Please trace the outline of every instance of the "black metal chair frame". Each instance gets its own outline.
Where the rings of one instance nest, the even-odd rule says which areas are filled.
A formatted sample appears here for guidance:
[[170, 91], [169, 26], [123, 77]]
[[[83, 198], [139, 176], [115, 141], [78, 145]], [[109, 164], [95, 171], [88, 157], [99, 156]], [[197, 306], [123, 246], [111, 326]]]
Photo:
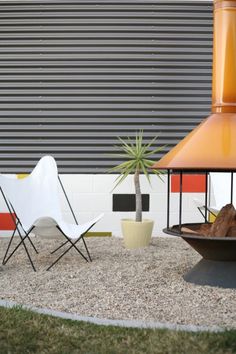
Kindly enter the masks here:
[[[34, 228], [34, 225], [27, 233], [24, 229], [13, 207], [6, 197], [1, 187], [0, 186], [0, 190], [12, 219], [13, 223], [15, 224], [15, 228], [13, 232], [7, 247], [2, 263], [4, 266], [7, 263], [19, 247], [23, 244], [24, 248], [29, 259], [31, 265], [34, 271], [36, 271], [36, 269], [33, 262], [28, 249], [25, 243], [25, 240], [28, 240], [36, 253], [38, 254], [38, 252], [30, 237], [30, 234]], [[88, 230], [77, 239], [73, 242], [69, 237], [65, 235], [61, 229], [57, 225], [57, 227], [67, 240], [58, 247], [53, 251], [52, 250], [51, 255], [68, 243], [71, 245], [47, 268], [47, 270], [51, 269], [68, 251], [72, 248], [76, 249], [79, 254], [88, 262], [88, 259], [84, 255], [78, 248], [76, 245], [79, 240], [82, 239], [84, 245], [90, 261], [92, 261], [87, 245], [85, 241], [84, 236], [94, 225], [94, 223]], [[58, 179], [65, 197], [69, 206], [71, 212], [75, 222], [78, 226], [78, 222], [70, 203], [69, 199], [67, 195], [59, 175], [58, 174]], [[17, 231], [21, 240], [11, 253], [8, 257], [8, 255], [13, 239], [16, 234], [16, 230]], [[20, 225], [23, 232], [23, 235], [20, 230], [19, 225]]]
[[[5, 254], [3, 258], [2, 264], [5, 265], [10, 259], [22, 243], [34, 271], [36, 271], [34, 264], [32, 260], [28, 249], [25, 242], [26, 238], [30, 243], [36, 253], [38, 253], [38, 252], [32, 241], [29, 236], [34, 227], [32, 227], [27, 233], [24, 229], [13, 207], [7, 199], [1, 187], [0, 186], [0, 190], [5, 202], [12, 220], [15, 225], [15, 228], [13, 232], [7, 247]], [[16, 230], [17, 231], [20, 238], [21, 239], [17, 246], [14, 249], [8, 257], [8, 255], [13, 239], [16, 234]], [[20, 230], [19, 225], [20, 225], [23, 232], [23, 234]]]
[[[207, 209], [208, 213], [214, 217], [218, 216], [216, 215], [218, 214], [214, 213], [211, 209], [210, 211], [210, 208], [205, 206], [206, 205], [201, 206], [205, 209]], [[197, 208], [202, 216], [203, 216], [203, 217], [205, 221], [205, 214], [201, 209], [201, 207], [197, 207]]]

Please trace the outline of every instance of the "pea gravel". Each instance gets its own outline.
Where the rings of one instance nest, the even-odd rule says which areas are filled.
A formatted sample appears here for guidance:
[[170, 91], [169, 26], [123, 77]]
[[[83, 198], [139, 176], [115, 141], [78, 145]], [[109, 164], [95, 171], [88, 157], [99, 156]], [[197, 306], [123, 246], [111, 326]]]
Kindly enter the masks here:
[[[154, 321], [177, 324], [209, 326], [215, 325], [236, 328], [236, 290], [190, 284], [184, 281], [182, 277], [201, 257], [182, 240], [175, 238], [153, 238], [149, 247], [139, 250], [126, 250], [123, 245], [122, 239], [110, 237], [87, 238], [87, 242], [93, 259], [93, 263], [86, 263], [75, 251], [71, 251], [57, 264], [49, 271], [44, 271], [61, 252], [53, 255], [49, 252], [60, 244], [58, 239], [34, 239], [35, 244], [39, 251], [37, 256], [29, 246], [37, 271], [32, 270], [22, 246], [5, 266], [0, 266], [0, 298], [34, 306], [75, 313], [80, 315], [119, 320], [131, 320]], [[0, 239], [0, 259], [1, 261], [8, 242], [7, 239]]]

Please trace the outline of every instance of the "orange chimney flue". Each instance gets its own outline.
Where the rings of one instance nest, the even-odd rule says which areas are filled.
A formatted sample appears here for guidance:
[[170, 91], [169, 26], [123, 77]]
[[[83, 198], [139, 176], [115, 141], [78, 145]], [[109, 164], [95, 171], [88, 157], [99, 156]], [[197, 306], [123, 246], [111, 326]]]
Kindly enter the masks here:
[[153, 168], [161, 169], [184, 170], [202, 170], [206, 171], [221, 170], [236, 170], [236, 0], [214, 0], [214, 27], [213, 50], [212, 106], [212, 115], [207, 118], [154, 165]]
[[231, 1], [223, 0], [216, 0], [214, 3], [214, 30], [213, 53], [213, 59], [212, 102], [212, 113], [231, 113], [236, 112], [236, 1], [230, 0]]

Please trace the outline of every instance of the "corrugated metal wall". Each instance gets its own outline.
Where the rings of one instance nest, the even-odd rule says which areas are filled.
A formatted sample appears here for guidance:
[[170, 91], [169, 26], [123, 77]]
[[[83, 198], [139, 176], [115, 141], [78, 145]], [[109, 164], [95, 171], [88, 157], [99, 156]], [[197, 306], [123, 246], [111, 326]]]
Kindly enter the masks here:
[[0, 172], [17, 172], [30, 171], [40, 156], [51, 153], [57, 160], [62, 173], [97, 173], [104, 172], [115, 163], [105, 155], [111, 151], [118, 135], [123, 137], [134, 134], [137, 129], [143, 128], [148, 139], [161, 132], [159, 141], [161, 145], [168, 144], [168, 150], [182, 138], [210, 112], [211, 93], [212, 39], [212, 2], [188, 1], [126, 1], [122, 0], [53, 1], [44, 1], [0, 2]]

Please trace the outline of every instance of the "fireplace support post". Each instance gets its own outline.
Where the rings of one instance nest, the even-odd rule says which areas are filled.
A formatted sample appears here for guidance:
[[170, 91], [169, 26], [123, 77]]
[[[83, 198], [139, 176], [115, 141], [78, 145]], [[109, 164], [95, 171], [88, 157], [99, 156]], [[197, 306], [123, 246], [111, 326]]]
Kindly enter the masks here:
[[170, 170], [168, 170], [167, 173], [167, 229], [171, 228], [170, 227]]
[[205, 223], [209, 222], [208, 221], [208, 172], [206, 172], [205, 177]]
[[233, 172], [231, 172], [231, 199], [230, 203], [233, 204], [233, 186], [234, 180], [233, 182], [234, 176]]
[[182, 195], [183, 179], [183, 175], [181, 170], [180, 173], [180, 186], [179, 201], [179, 231], [181, 235], [182, 219]]

